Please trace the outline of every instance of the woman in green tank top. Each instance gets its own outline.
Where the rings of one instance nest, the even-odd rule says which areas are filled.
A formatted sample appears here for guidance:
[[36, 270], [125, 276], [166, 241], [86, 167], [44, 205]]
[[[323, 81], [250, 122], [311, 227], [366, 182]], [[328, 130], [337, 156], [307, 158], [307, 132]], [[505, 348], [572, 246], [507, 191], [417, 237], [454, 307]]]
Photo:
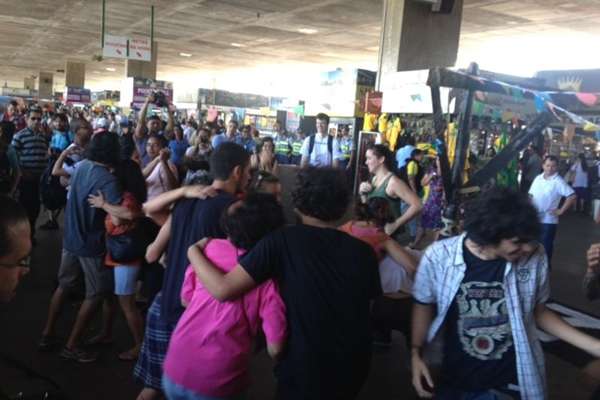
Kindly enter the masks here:
[[[394, 213], [395, 221], [386, 225], [385, 230], [388, 235], [392, 235], [396, 230], [417, 216], [422, 208], [421, 200], [407, 185], [392, 172], [395, 168], [395, 161], [392, 153], [386, 146], [380, 145], [369, 146], [366, 152], [366, 164], [370, 173], [373, 177], [371, 182], [362, 182], [359, 189], [362, 201], [367, 201], [369, 198], [378, 197], [384, 198], [390, 202], [390, 207]], [[410, 206], [403, 215], [399, 209], [402, 201]]]

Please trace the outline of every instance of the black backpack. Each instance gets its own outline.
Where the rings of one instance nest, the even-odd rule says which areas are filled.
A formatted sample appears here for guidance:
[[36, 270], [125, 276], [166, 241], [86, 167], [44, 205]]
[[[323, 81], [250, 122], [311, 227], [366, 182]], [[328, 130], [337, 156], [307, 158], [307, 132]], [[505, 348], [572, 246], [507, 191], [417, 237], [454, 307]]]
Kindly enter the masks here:
[[66, 205], [67, 199], [67, 192], [60, 182], [60, 177], [52, 175], [52, 171], [56, 158], [51, 157], [46, 168], [40, 178], [40, 193], [43, 204], [45, 208], [52, 211], [61, 209]]
[[[314, 148], [315, 142], [316, 134], [312, 134], [314, 135], [309, 136], [309, 151], [308, 153], [309, 157], [311, 156]], [[332, 158], [333, 161], [333, 137], [330, 135], [328, 135], [328, 142], [327, 144], [328, 148], [328, 152]]]

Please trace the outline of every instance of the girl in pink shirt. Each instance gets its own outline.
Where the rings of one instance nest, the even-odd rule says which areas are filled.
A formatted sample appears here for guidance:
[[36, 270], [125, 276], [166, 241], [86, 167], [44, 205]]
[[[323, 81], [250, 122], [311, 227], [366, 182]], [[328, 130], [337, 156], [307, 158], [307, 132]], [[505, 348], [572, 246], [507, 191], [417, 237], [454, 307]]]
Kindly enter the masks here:
[[[286, 335], [285, 307], [274, 281], [268, 281], [235, 301], [220, 302], [212, 297], [197, 279], [192, 265], [187, 269], [181, 295], [183, 304], [187, 306], [172, 336], [164, 363], [163, 388], [168, 399], [202, 400], [207, 399], [235, 399], [242, 398], [249, 384], [248, 365], [251, 356], [253, 340], [261, 325], [266, 337], [268, 353], [273, 357], [280, 354]], [[239, 256], [249, 249], [268, 233], [285, 225], [281, 206], [272, 195], [257, 193], [233, 204], [223, 217], [223, 228], [229, 239], [210, 239], [203, 252], [217, 266], [227, 273], [237, 265]]]

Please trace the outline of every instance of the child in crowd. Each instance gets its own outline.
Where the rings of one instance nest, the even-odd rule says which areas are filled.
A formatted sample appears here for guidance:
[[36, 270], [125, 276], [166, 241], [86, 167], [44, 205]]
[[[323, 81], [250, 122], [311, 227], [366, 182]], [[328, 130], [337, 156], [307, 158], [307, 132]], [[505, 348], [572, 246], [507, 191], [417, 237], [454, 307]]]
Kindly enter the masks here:
[[[380, 263], [388, 254], [395, 263], [397, 267], [401, 267], [404, 271], [380, 270], [382, 282], [382, 288], [384, 293], [391, 292], [397, 292], [401, 287], [391, 288], [387, 281], [391, 278], [392, 281], [397, 282], [398, 280], [395, 276], [399, 274], [411, 281], [415, 273], [418, 262], [416, 255], [406, 249], [384, 232], [384, 225], [393, 221], [393, 217], [389, 203], [386, 199], [378, 197], [373, 197], [365, 203], [357, 201], [355, 207], [356, 220], [350, 221], [340, 227], [339, 229], [369, 244], [374, 250], [377, 255]], [[404, 286], [408, 286], [402, 282], [397, 285]]]
[[[281, 351], [286, 335], [285, 307], [274, 282], [269, 280], [238, 299], [228, 302], [221, 302], [213, 298], [198, 280], [194, 271], [194, 267], [190, 265], [187, 270], [181, 294], [183, 305], [187, 307], [180, 320], [171, 339], [164, 364], [163, 389], [168, 399], [237, 399], [242, 397], [249, 383], [248, 364], [252, 351], [252, 343], [261, 323], [267, 340], [267, 350], [274, 359]], [[283, 209], [273, 195], [256, 193], [231, 205], [222, 218], [223, 227], [228, 239], [209, 239], [204, 249], [205, 256], [226, 273], [236, 266], [238, 257], [254, 246], [262, 237], [284, 225]], [[190, 249], [190, 253], [203, 251], [195, 246]]]

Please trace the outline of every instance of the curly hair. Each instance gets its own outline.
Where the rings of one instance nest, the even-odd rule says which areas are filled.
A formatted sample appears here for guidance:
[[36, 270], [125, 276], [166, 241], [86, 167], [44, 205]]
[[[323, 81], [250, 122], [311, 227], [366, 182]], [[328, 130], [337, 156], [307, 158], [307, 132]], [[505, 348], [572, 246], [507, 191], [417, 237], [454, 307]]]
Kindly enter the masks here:
[[364, 203], [357, 199], [355, 206], [355, 212], [356, 218], [360, 221], [364, 221], [373, 222], [376, 226], [381, 228], [385, 226], [386, 224], [394, 221], [393, 215], [391, 211], [389, 201], [381, 197], [373, 197]]
[[230, 241], [238, 248], [246, 250], [250, 250], [255, 244], [268, 234], [277, 229], [282, 228], [285, 224], [285, 219], [282, 207], [273, 195], [262, 193], [254, 193], [249, 195], [242, 201], [233, 205], [231, 209], [224, 212], [221, 218], [221, 223], [223, 230], [227, 235]]
[[517, 238], [521, 241], [526, 242], [537, 240], [541, 232], [541, 228], [538, 218], [537, 211], [530, 201], [527, 195], [507, 188], [494, 187], [470, 202], [466, 205], [464, 226], [468, 237], [479, 245], [496, 245], [505, 239]]
[[296, 186], [292, 193], [293, 203], [297, 210], [307, 216], [313, 217], [326, 222], [333, 222], [342, 218], [347, 209], [351, 194], [344, 171], [333, 168], [323, 168], [309, 167], [298, 172]]

